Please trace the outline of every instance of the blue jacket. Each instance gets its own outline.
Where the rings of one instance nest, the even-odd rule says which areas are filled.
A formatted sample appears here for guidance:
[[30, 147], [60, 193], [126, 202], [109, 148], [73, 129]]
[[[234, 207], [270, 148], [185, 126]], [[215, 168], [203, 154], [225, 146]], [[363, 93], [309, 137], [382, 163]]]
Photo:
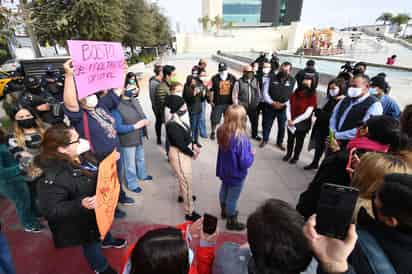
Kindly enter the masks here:
[[247, 175], [247, 171], [252, 165], [254, 160], [254, 156], [252, 152], [252, 148], [249, 139], [245, 136], [238, 137], [240, 138], [231, 137], [229, 149], [226, 149], [221, 146], [219, 146], [218, 156], [216, 170], [216, 176], [220, 178], [224, 184], [235, 185], [240, 184], [244, 180]]

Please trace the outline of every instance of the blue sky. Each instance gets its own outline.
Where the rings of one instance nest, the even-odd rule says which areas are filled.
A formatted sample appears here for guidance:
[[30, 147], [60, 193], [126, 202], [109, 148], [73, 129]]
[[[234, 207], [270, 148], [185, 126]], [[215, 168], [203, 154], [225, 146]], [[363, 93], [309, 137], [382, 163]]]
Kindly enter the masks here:
[[[334, 26], [340, 28], [348, 25], [373, 24], [375, 20], [382, 12], [387, 11], [395, 13], [401, 12], [405, 12], [412, 15], [412, 0], [320, 0], [303, 0], [302, 23], [316, 27]], [[171, 20], [174, 30], [176, 27], [176, 22], [179, 22], [181, 31], [186, 31], [190, 32], [199, 30], [199, 25], [196, 20], [201, 16], [201, 0], [151, 0], [157, 2], [163, 9], [165, 13]]]

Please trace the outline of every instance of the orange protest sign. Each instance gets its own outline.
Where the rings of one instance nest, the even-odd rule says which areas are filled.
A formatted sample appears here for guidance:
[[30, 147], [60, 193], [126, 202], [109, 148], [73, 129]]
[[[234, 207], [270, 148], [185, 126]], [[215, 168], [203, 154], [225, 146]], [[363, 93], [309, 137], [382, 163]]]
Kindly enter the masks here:
[[120, 190], [120, 186], [117, 173], [117, 165], [118, 153], [114, 150], [110, 155], [101, 162], [99, 166], [98, 179], [96, 191], [96, 207], [95, 212], [98, 226], [102, 241], [110, 229], [113, 222], [115, 210], [117, 205]]

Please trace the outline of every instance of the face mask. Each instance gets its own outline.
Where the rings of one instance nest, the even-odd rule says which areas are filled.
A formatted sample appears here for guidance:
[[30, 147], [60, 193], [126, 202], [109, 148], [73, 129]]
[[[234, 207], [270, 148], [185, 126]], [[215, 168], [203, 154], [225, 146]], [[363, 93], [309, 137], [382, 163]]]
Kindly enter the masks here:
[[96, 107], [98, 103], [98, 99], [96, 95], [92, 95], [87, 97], [86, 98], [86, 106], [90, 108], [94, 108]]
[[362, 88], [350, 87], [348, 90], [348, 96], [351, 98], [355, 98], [359, 97], [362, 93]]
[[221, 80], [226, 80], [228, 75], [227, 71], [223, 71], [219, 73]]
[[28, 129], [37, 127], [37, 125], [34, 118], [29, 118], [31, 119], [18, 120], [17, 122], [20, 127], [24, 129]]
[[180, 110], [175, 113], [179, 116], [179, 118], [180, 120], [187, 125], [190, 126], [190, 118], [187, 110], [182, 111]]
[[84, 139], [79, 139], [79, 142], [77, 146], [76, 151], [77, 155], [80, 155], [90, 150], [90, 145], [88, 141]]
[[137, 82], [133, 79], [130, 79], [129, 82], [130, 85], [133, 85]]
[[334, 88], [336, 89], [330, 89], [329, 92], [330, 96], [335, 97], [339, 95], [339, 93], [340, 89], [338, 88]]
[[206, 83], [208, 79], [207, 77], [200, 77], [200, 80], [204, 83]]
[[371, 87], [370, 89], [369, 87], [369, 93], [372, 95], [377, 95], [378, 93], [377, 88], [376, 90], [376, 86], [375, 88]]
[[194, 255], [193, 251], [189, 248], [188, 249], [188, 253], [189, 265], [190, 265], [192, 264], [194, 259]]
[[271, 70], [270, 68], [263, 68], [263, 73], [265, 74], [269, 74]]

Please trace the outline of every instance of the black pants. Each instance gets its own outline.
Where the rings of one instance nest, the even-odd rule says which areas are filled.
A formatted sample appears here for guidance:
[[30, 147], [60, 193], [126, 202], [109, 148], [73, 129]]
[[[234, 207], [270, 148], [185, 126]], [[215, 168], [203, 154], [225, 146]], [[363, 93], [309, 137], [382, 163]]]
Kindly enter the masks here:
[[307, 133], [306, 131], [302, 132], [296, 131], [294, 134], [287, 130], [288, 139], [287, 142], [287, 157], [291, 157], [293, 153], [293, 160], [298, 160], [303, 147], [305, 137]]
[[163, 122], [163, 118], [161, 114], [154, 111], [155, 117], [155, 129], [158, 143], [160, 140], [161, 142], [161, 131]]
[[249, 120], [251, 124], [251, 131], [252, 138], [256, 138], [258, 135], [258, 115], [257, 108], [248, 108], [247, 110], [247, 114], [249, 118]]
[[320, 129], [316, 129], [318, 130], [313, 134], [315, 134], [314, 139], [315, 137], [315, 148], [314, 157], [312, 163], [314, 165], [318, 166], [321, 158], [326, 148], [326, 142], [327, 134]]

